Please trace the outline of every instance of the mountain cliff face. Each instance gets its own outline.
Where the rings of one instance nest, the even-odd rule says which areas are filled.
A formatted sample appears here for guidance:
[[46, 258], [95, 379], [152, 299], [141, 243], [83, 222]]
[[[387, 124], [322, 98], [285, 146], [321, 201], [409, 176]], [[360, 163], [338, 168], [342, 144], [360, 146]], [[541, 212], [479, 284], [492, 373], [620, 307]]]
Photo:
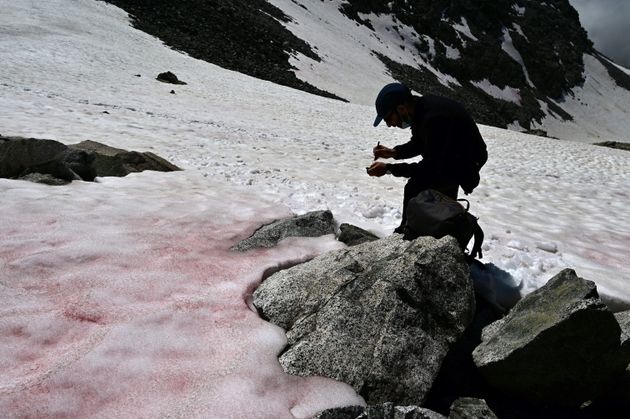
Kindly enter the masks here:
[[[195, 57], [260, 78], [316, 94], [370, 105], [382, 85], [393, 80], [401, 81], [420, 93], [442, 94], [463, 101], [479, 123], [545, 134], [573, 139], [580, 136], [623, 141], [629, 128], [617, 122], [629, 116], [621, 109], [630, 105], [630, 72], [617, 66], [596, 51], [580, 24], [577, 11], [565, 0], [393, 0], [388, 2], [373, 0], [184, 0], [178, 1], [108, 0], [132, 14], [135, 26], [162, 39], [166, 43]], [[614, 111], [588, 123], [593, 108], [609, 102], [614, 90]], [[608, 119], [614, 119], [613, 128], [608, 129]]]
[[[379, 2], [367, 0], [350, 0], [340, 8], [349, 17], [369, 27], [370, 22], [360, 18], [361, 14], [392, 14], [400, 23], [413, 28], [419, 36], [414, 41], [414, 46], [425, 62], [440, 72], [454, 77], [457, 82], [445, 86], [440, 84], [427, 67], [412, 68], [382, 57], [392, 75], [419, 91], [431, 90], [455, 97], [469, 104], [479, 122], [505, 127], [515, 120], [528, 130], [532, 119], [540, 119], [543, 115], [537, 100], [545, 101], [560, 118], [571, 119], [570, 115], [547, 98], [559, 100], [574, 87], [584, 83], [582, 54], [593, 52], [593, 47], [579, 21], [577, 13], [566, 0], [554, 0], [544, 3], [535, 0], [432, 0]], [[511, 91], [514, 100], [502, 100], [487, 92], [493, 88], [497, 91]]]

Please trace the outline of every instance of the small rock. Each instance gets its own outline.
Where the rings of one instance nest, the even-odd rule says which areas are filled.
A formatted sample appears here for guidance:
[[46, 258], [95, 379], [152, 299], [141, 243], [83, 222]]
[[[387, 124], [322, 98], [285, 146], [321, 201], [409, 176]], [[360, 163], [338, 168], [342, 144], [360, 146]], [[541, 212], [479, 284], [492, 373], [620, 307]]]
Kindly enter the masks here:
[[551, 253], [555, 254], [558, 250], [557, 245], [554, 243], [545, 243], [541, 242], [536, 244], [536, 247], [541, 250]]
[[356, 419], [362, 415], [363, 415], [365, 411], [365, 407], [361, 406], [346, 406], [342, 407], [328, 409], [317, 414], [311, 419]]
[[57, 178], [49, 174], [34, 173], [30, 173], [18, 179], [28, 181], [32, 182], [56, 186], [65, 185], [71, 182], [70, 181]]
[[625, 143], [613, 141], [604, 141], [606, 142], [594, 143], [594, 145], [596, 145], [601, 146], [618, 149], [629, 151], [630, 151], [630, 143]]
[[87, 140], [67, 147], [78, 152], [86, 152], [94, 156], [93, 166], [97, 176], [101, 177], [108, 176], [117, 176], [122, 177], [132, 173], [148, 170], [160, 171], [165, 172], [182, 170], [176, 166], [164, 159], [150, 152], [145, 152], [129, 151], [112, 147], [93, 141]]
[[340, 233], [337, 239], [342, 242], [349, 246], [352, 246], [364, 243], [370, 241], [378, 240], [379, 237], [370, 232], [353, 225], [344, 223], [340, 225]]
[[275, 247], [282, 240], [288, 237], [317, 237], [329, 234], [334, 234], [334, 222], [332, 213], [328, 210], [324, 211], [316, 211], [307, 213], [300, 216], [279, 220], [263, 226], [254, 233], [251, 237], [240, 242], [231, 249], [238, 251], [246, 251], [255, 248], [268, 248]]
[[351, 406], [329, 409], [318, 414], [312, 419], [445, 419], [445, 416], [425, 408], [414, 406], [396, 406], [392, 403], [386, 403], [378, 405], [371, 405], [366, 407], [358, 406]]
[[622, 350], [630, 355], [630, 311], [626, 311], [622, 312], [616, 313], [614, 315], [621, 329], [621, 346]]
[[173, 73], [169, 71], [161, 73], [156, 77], [156, 80], [166, 83], [182, 85], [188, 84], [178, 79], [178, 77]]
[[484, 399], [480, 399], [463, 397], [456, 400], [453, 403], [450, 409], [450, 413], [448, 419], [497, 419], [497, 417], [489, 407]]

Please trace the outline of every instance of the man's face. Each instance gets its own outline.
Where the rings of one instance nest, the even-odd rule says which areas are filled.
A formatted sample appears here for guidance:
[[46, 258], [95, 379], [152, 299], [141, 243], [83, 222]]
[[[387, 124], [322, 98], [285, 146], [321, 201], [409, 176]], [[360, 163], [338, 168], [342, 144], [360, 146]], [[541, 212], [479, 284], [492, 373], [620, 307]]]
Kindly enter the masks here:
[[388, 127], [392, 127], [392, 126], [400, 128], [402, 128], [402, 121], [398, 112], [397, 109], [394, 109], [385, 116], [384, 119]]
[[408, 117], [408, 113], [406, 107], [403, 105], [398, 105], [395, 109], [390, 112], [384, 117], [384, 121], [385, 121], [388, 127], [397, 127], [402, 129], [403, 119]]

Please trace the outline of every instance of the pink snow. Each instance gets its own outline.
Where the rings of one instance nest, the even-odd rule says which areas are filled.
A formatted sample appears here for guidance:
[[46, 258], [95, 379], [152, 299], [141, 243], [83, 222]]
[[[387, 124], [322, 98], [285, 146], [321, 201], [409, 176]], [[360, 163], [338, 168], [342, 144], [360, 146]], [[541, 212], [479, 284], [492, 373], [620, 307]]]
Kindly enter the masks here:
[[265, 272], [312, 257], [328, 249], [340, 247], [331, 236], [317, 239], [287, 239], [277, 248], [238, 253], [228, 249], [239, 240], [248, 237], [260, 224], [290, 215], [286, 207], [194, 174], [181, 173], [132, 175], [122, 179], [104, 178], [100, 184], [77, 182], [61, 188], [0, 179], [3, 212], [0, 221], [0, 411], [6, 417], [124, 417], [195, 416], [225, 418], [304, 418], [328, 407], [364, 403], [349, 386], [324, 378], [303, 378], [285, 375], [276, 358], [286, 341], [283, 330], [260, 319], [245, 303]]

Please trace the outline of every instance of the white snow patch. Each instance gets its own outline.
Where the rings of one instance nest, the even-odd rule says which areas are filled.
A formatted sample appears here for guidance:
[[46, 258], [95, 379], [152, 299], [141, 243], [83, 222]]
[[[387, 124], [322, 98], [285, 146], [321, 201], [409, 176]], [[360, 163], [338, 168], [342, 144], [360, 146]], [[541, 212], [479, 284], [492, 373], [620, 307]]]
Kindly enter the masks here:
[[471, 84], [482, 90], [494, 98], [515, 103], [516, 104], [520, 105], [521, 101], [520, 90], [509, 86], [506, 86], [502, 89], [495, 85], [491, 83], [486, 79], [479, 81], [471, 81]]
[[516, 23], [513, 23], [512, 26], [514, 30], [528, 41], [528, 39], [526, 35], [524, 33], [520, 25]]
[[519, 6], [518, 4], [514, 4], [513, 3], [512, 8], [519, 16], [523, 16], [525, 14], [525, 10], [526, 10], [524, 6]]
[[444, 45], [446, 49], [446, 56], [448, 59], [455, 60], [461, 58], [461, 54], [459, 50], [459, 49], [450, 46], [446, 44], [444, 44]]
[[[300, 54], [291, 58], [290, 62], [296, 69], [297, 77], [323, 90], [331, 92], [353, 103], [368, 105], [373, 105], [377, 93], [384, 85], [393, 81], [388, 70], [375, 53], [381, 54], [399, 63], [418, 68], [423, 67], [435, 74], [440, 82], [446, 86], [452, 84], [459, 85], [456, 79], [433, 68], [418, 52], [415, 45], [420, 35], [412, 28], [399, 22], [393, 14], [359, 14], [360, 18], [369, 22], [374, 27], [375, 31], [346, 17], [339, 9], [343, 2], [339, 0], [327, 2], [303, 2], [288, 0], [270, 0], [271, 3], [293, 19], [287, 23], [282, 22], [292, 33], [312, 46], [321, 59], [320, 63]], [[302, 2], [306, 9], [301, 7]]]
[[529, 76], [526, 66], [522, 57], [519, 51], [515, 47], [508, 29], [504, 27], [503, 30], [502, 44], [501, 46], [504, 51], [513, 59], [520, 64], [523, 70], [524, 75], [528, 84], [533, 87], [534, 86]]
[[465, 36], [469, 39], [474, 41], [478, 41], [478, 38], [473, 35], [465, 17], [462, 17], [460, 23], [456, 23], [452, 25], [453, 29]]
[[565, 96], [562, 102], [557, 102], [565, 111], [574, 116], [574, 121], [563, 121], [550, 116], [544, 119], [541, 124], [534, 124], [534, 128], [541, 128], [547, 131], [549, 135], [561, 138], [570, 138], [575, 141], [590, 143], [604, 141], [611, 141], [630, 142], [630, 136], [627, 123], [630, 119], [630, 91], [618, 86], [608, 73], [607, 69], [593, 56], [585, 54], [583, 58], [585, 66], [585, 81], [583, 86], [574, 88], [571, 93]]

